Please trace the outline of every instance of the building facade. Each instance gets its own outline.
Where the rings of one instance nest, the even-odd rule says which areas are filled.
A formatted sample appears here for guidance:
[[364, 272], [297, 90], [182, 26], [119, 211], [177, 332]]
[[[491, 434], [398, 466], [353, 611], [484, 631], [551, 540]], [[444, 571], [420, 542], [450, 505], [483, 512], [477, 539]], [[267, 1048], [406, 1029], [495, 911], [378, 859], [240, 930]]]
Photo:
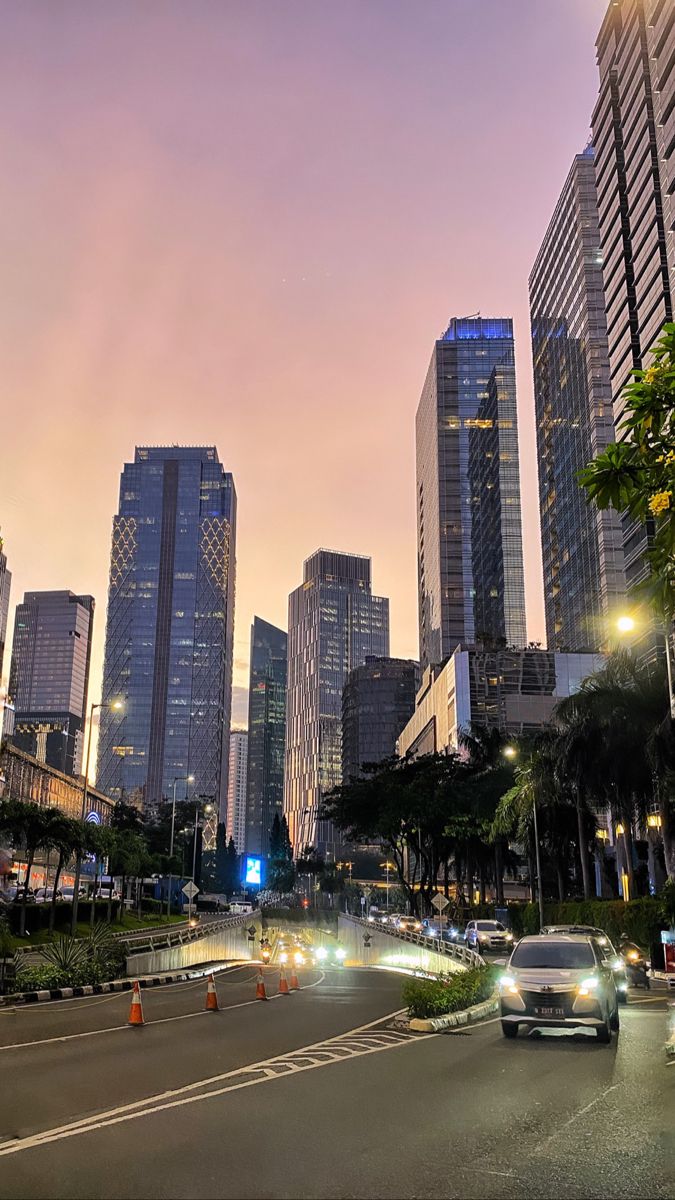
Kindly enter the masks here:
[[248, 758], [248, 735], [246, 731], [234, 730], [230, 732], [227, 802], [226, 835], [228, 844], [231, 837], [239, 854], [245, 851], [246, 827], [247, 764]]
[[7, 566], [7, 559], [2, 538], [0, 535], [0, 684], [2, 680], [2, 676], [9, 610], [11, 583], [11, 574]]
[[593, 148], [576, 155], [529, 278], [546, 629], [548, 649], [573, 651], [596, 650], [606, 645], [612, 620], [625, 596], [621, 523], [618, 514], [590, 505], [578, 481], [578, 472], [615, 439], [607, 338]]
[[252, 623], [249, 688], [247, 784], [245, 846], [246, 853], [263, 857], [269, 854], [269, 837], [275, 814], [281, 817], [283, 809], [284, 763], [286, 716], [287, 651], [287, 633], [256, 616]]
[[548, 723], [559, 700], [577, 691], [583, 679], [603, 665], [602, 655], [586, 653], [562, 653], [539, 649], [480, 651], [459, 646], [443, 667], [430, 667], [425, 671], [417, 698], [415, 712], [399, 737], [398, 752], [401, 756], [451, 752], [459, 749], [461, 733], [474, 725], [492, 728], [514, 735], [538, 729]]
[[[615, 421], [619, 426], [624, 404], [622, 393], [634, 370], [649, 366], [649, 354], [665, 321], [672, 321], [675, 284], [674, 202], [675, 174], [675, 7], [670, 0], [611, 0], [596, 43], [600, 78], [599, 97], [591, 119], [596, 156], [596, 183], [606, 311], [611, 388]], [[651, 530], [625, 518], [623, 528], [626, 581], [630, 589], [648, 573], [644, 556]]]
[[26, 592], [16, 611], [10, 672], [9, 693], [14, 706], [13, 743], [31, 755], [66, 775], [77, 775], [81, 773], [91, 652], [94, 600], [92, 596], [78, 596], [69, 591]]
[[225, 820], [232, 682], [235, 575], [236, 499], [233, 477], [221, 465], [215, 447], [137, 447], [133, 461], [125, 464], [121, 477], [119, 507], [113, 526], [102, 701], [124, 700], [122, 717], [103, 709], [98, 754], [98, 784], [110, 797], [140, 801], [146, 810], [170, 797], [173, 779], [193, 776], [192, 794], [214, 804], [214, 814], [204, 828], [204, 849], [213, 849], [218, 818]]
[[[0, 746], [0, 799], [18, 799], [31, 802], [43, 807], [56, 808], [70, 818], [80, 821], [82, 816], [83, 792], [83, 782], [54, 768], [47, 763], [36, 758], [6, 739]], [[99, 790], [88, 785], [85, 816], [89, 816], [89, 820], [98, 824], [109, 825], [114, 806], [110, 799]], [[98, 821], [91, 815], [96, 814]]]
[[510, 318], [455, 318], [435, 345], [416, 416], [416, 458], [420, 667], [441, 662], [462, 642], [523, 646], [526, 638], [513, 327]]
[[364, 664], [353, 669], [347, 677], [342, 693], [342, 777], [345, 782], [360, 776], [364, 764], [378, 763], [395, 754], [398, 736], [414, 713], [416, 695], [419, 685], [419, 666], [415, 661], [368, 656]]
[[389, 656], [389, 601], [371, 593], [371, 562], [369, 558], [321, 549], [304, 562], [303, 583], [289, 596], [288, 665], [284, 794], [284, 809], [294, 850], [299, 854], [307, 844], [330, 849], [335, 841], [330, 823], [319, 820], [321, 798], [342, 780], [341, 728], [343, 687], [349, 671], [365, 662], [368, 655]]

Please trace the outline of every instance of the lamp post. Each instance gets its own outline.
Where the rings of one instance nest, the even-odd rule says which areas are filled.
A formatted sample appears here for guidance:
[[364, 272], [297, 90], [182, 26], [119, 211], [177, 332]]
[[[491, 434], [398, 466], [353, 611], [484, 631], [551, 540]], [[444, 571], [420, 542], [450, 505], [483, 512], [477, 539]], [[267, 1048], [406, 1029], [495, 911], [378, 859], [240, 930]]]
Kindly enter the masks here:
[[[196, 870], [197, 843], [199, 826], [200, 809], [206, 817], [210, 816], [214, 810], [214, 806], [207, 802], [202, 809], [201, 798], [196, 802], [195, 809], [194, 838], [193, 844], [192, 881], [194, 885]], [[192, 916], [193, 897], [190, 897], [189, 904], [189, 920]]]
[[[102, 702], [92, 703], [90, 707], [89, 726], [83, 783], [83, 791], [81, 817], [83, 825], [86, 821], [86, 811], [88, 791], [88, 776], [89, 770], [94, 710], [107, 708], [113, 711], [120, 711], [123, 707], [123, 703], [119, 698], [108, 702]], [[77, 924], [78, 906], [81, 871], [81, 855], [78, 854], [76, 860], [76, 872], [74, 885], [71, 924], [71, 935], [75, 936]]]
[[[543, 928], [545, 922], [544, 917], [544, 903], [542, 883], [541, 858], [540, 843], [538, 831], [538, 812], [536, 798], [533, 792], [532, 799], [533, 823], [534, 830], [535, 852], [537, 883], [538, 903], [540, 924], [540, 928]], [[506, 745], [502, 752], [505, 757], [510, 760], [514, 760], [518, 754], [518, 747], [511, 745]]]
[[[184, 777], [174, 777], [173, 784], [172, 813], [169, 855], [170, 861], [169, 881], [167, 905], [167, 918], [170, 918], [172, 879], [171, 860], [173, 856], [175, 824], [176, 794], [176, 787], [179, 782], [183, 782], [187, 785], [194, 783], [195, 780], [193, 775], [188, 775]], [[186, 786], [186, 801], [188, 799]]]
[[387, 861], [380, 864], [381, 868], [385, 869], [386, 885], [386, 909], [389, 910], [389, 896], [390, 880], [389, 873], [392, 866], [388, 859]]
[[[673, 651], [671, 637], [671, 623], [664, 621], [662, 631], [664, 639], [670, 711], [671, 720], [675, 720], [675, 694], [673, 686], [675, 671], [673, 660]], [[620, 635], [629, 635], [635, 631], [637, 623], [635, 618], [631, 614], [627, 613], [619, 616], [616, 621], [616, 627]]]

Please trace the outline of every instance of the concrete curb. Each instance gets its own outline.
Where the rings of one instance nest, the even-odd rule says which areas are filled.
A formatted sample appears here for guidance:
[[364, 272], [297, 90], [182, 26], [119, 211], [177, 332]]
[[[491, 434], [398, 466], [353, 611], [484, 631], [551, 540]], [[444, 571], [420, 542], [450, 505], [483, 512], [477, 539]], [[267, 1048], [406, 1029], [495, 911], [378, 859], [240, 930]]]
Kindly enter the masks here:
[[497, 989], [490, 998], [467, 1009], [454, 1012], [436, 1018], [420, 1019], [410, 1019], [409, 1024], [410, 1030], [418, 1032], [439, 1032], [446, 1029], [475, 1023], [497, 1012], [499, 1006]]
[[[92, 985], [86, 985], [15, 993], [0, 998], [0, 1007], [11, 1007], [97, 995], [132, 990], [134, 979], [128, 978]], [[208, 974], [218, 974], [237, 966], [246, 964], [249, 960], [243, 960], [221, 965], [206, 966], [191, 970], [138, 978], [139, 986], [143, 989], [202, 978]]]

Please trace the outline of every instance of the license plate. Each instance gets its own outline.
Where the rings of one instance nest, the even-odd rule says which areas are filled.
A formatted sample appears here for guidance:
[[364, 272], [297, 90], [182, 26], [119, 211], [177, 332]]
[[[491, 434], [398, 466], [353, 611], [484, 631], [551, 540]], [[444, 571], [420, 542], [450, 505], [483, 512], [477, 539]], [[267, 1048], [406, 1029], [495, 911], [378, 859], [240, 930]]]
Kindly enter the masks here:
[[547, 1017], [562, 1017], [564, 1014], [564, 1009], [561, 1007], [543, 1006], [545, 1007], [535, 1007], [534, 1011], [536, 1016]]

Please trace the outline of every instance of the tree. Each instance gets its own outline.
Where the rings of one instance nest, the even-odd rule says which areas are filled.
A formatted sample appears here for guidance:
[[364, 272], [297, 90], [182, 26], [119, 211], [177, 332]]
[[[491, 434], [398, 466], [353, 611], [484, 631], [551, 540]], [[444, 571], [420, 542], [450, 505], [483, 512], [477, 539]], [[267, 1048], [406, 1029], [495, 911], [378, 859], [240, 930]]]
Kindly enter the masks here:
[[290, 892], [293, 888], [295, 881], [295, 869], [292, 859], [292, 850], [286, 818], [275, 814], [270, 831], [268, 885], [270, 889], [283, 893]]
[[625, 413], [618, 429], [619, 441], [610, 445], [579, 473], [581, 486], [600, 509], [614, 508], [647, 525], [650, 545], [646, 555], [651, 574], [646, 587], [657, 613], [666, 620], [668, 638], [675, 615], [675, 324], [664, 325], [661, 338], [652, 352], [653, 363], [646, 371], [634, 371], [634, 381], [625, 388], [623, 394]]
[[231, 836], [227, 845], [225, 862], [224, 867], [223, 890], [226, 895], [230, 896], [240, 888], [241, 884], [239, 866], [239, 858], [233, 838]]
[[45, 844], [49, 825], [49, 809], [32, 802], [25, 802], [9, 798], [0, 807], [0, 827], [9, 834], [14, 842], [20, 842], [24, 847], [26, 858], [26, 866], [21, 899], [19, 936], [25, 936], [26, 922], [27, 895], [32, 868], [37, 850]]
[[55, 927], [57, 896], [60, 878], [64, 867], [72, 854], [80, 824], [64, 815], [60, 810], [51, 808], [47, 810], [48, 816], [44, 845], [57, 853], [57, 862], [50, 905], [49, 922], [49, 928], [52, 932]]

